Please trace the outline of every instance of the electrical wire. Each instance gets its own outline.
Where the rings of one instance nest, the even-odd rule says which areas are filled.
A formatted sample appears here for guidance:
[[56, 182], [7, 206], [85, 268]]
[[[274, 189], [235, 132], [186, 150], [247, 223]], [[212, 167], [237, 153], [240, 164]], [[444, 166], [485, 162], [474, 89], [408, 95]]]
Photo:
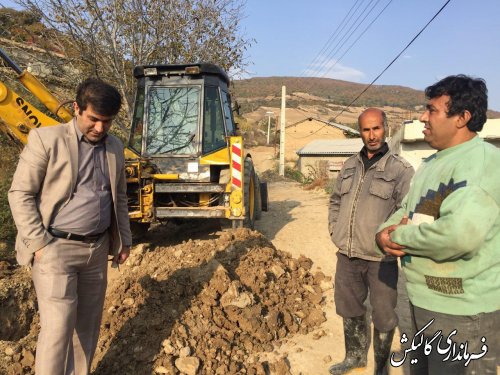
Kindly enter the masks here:
[[342, 59], [352, 48], [359, 40], [370, 28], [374, 23], [381, 15], [387, 8], [392, 2], [394, 0], [390, 0], [385, 6], [370, 23], [354, 41], [348, 48], [339, 58], [335, 60], [335, 63], [330, 67], [328, 69], [320, 78], [324, 78]]
[[[444, 4], [428, 22], [403, 49], [384, 69], [369, 85], [335, 116], [331, 121], [336, 121], [337, 118], [349, 108], [381, 77], [389, 68], [410, 46], [422, 33], [445, 8], [452, 0], [447, 0]], [[385, 10], [390, 4], [393, 0], [390, 0], [389, 2], [379, 13], [351, 45], [334, 65], [335, 66], [345, 55], [371, 26]], [[322, 129], [328, 125], [324, 125], [306, 137], [313, 135], [318, 132]], [[300, 122], [308, 120], [308, 118], [300, 121]], [[333, 66], [329, 69], [333, 68]]]
[[333, 118], [333, 122], [346, 110], [355, 102], [375, 83], [389, 68], [409, 47], [422, 33], [432, 22], [445, 8], [452, 0], [447, 0], [445, 3], [437, 12], [427, 23], [417, 34], [403, 49], [383, 70], [370, 84], [345, 107]]
[[[352, 5], [350, 9], [346, 15], [329, 38], [325, 44], [315, 57], [314, 57], [312, 61], [308, 66], [309, 67], [314, 66], [315, 63], [316, 65], [317, 60], [321, 58], [323, 51], [327, 50], [331, 44], [335, 39], [340, 32], [342, 31], [344, 26], [342, 26], [344, 22], [349, 16], [351, 12], [360, 0], [356, 0], [356, 2]], [[306, 75], [307, 68], [302, 72], [302, 76]], [[352, 18], [352, 14], [349, 19], [346, 23]]]
[[[321, 66], [327, 62], [325, 56], [331, 53], [325, 51], [331, 51], [332, 46], [336, 39], [340, 37], [342, 41], [348, 31], [344, 32], [344, 29], [349, 26], [349, 31], [352, 27], [352, 23], [351, 20], [355, 15], [358, 10], [364, 2], [363, 0], [350, 15], [344, 25], [339, 25], [341, 27], [335, 38], [329, 40], [325, 47], [320, 51], [318, 55], [318, 59], [315, 65]], [[338, 41], [337, 43], [333, 48], [334, 49], [338, 45]], [[311, 70], [314, 65], [311, 62]], [[353, 7], [359, 2], [357, 0]], [[325, 54], [322, 54], [324, 50]]]
[[[320, 71], [326, 68], [330, 62], [347, 41], [351, 39], [351, 38], [357, 30], [366, 19], [373, 11], [380, 1], [381, 0], [377, 0], [376, 2], [367, 13], [366, 12], [374, 0], [370, 0], [370, 1], [361, 12], [350, 26], [346, 32], [333, 48], [324, 58], [322, 63], [317, 70]], [[357, 21], [366, 13], [366, 14], [364, 18], [359, 22]]]

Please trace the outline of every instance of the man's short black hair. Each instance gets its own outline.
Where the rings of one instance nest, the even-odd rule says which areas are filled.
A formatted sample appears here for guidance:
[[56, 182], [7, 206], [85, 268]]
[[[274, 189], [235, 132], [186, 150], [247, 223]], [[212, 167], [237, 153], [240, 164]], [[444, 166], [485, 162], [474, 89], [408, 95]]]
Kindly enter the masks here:
[[446, 95], [450, 97], [448, 104], [448, 117], [464, 113], [465, 109], [470, 112], [471, 118], [467, 124], [469, 130], [475, 132], [481, 131], [487, 118], [487, 109], [488, 105], [487, 90], [486, 84], [484, 80], [479, 78], [475, 79], [465, 75], [457, 75], [455, 76], [449, 76], [430, 86], [425, 89], [426, 97], [430, 99]]
[[81, 111], [86, 110], [89, 104], [91, 105], [93, 110], [99, 115], [108, 116], [113, 116], [117, 114], [121, 106], [122, 100], [121, 95], [115, 87], [97, 78], [87, 78], [77, 87], [76, 102], [80, 110]]

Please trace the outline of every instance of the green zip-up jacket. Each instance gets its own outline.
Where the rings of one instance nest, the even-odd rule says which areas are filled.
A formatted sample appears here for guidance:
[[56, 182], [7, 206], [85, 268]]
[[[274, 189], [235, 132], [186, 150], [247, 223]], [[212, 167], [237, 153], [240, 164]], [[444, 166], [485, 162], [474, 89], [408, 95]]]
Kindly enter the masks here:
[[396, 229], [390, 236], [393, 241], [406, 247], [402, 263], [407, 280], [407, 287], [410, 300], [414, 305], [429, 310], [454, 315], [473, 315], [484, 312], [492, 312], [500, 309], [500, 150], [476, 136], [472, 140], [438, 152], [425, 160], [415, 175], [410, 190], [401, 207], [380, 229], [399, 223], [404, 215], [409, 215], [409, 223]]

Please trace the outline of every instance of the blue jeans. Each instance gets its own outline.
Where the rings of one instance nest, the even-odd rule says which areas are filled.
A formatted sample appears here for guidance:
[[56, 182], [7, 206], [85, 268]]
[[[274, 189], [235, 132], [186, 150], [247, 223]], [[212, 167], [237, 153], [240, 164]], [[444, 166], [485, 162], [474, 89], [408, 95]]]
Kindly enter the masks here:
[[[427, 348], [427, 355], [424, 351], [426, 345], [421, 345], [415, 350], [410, 352], [410, 375], [497, 375], [496, 366], [500, 359], [499, 353], [500, 349], [500, 310], [489, 313], [482, 313], [471, 316], [454, 315], [434, 312], [410, 304], [412, 323], [414, 331], [405, 346], [411, 346], [412, 340], [417, 332], [434, 320], [423, 332], [423, 343], [427, 339], [431, 346]], [[462, 355], [464, 351], [460, 344], [467, 344], [467, 352], [476, 354], [483, 353], [483, 344], [487, 345], [488, 349], [487, 353], [479, 359], [471, 360], [467, 363], [466, 359], [451, 361], [459, 351]], [[456, 350], [453, 354], [452, 346], [448, 340], [454, 342]], [[430, 339], [436, 338], [430, 344]], [[441, 355], [437, 350], [441, 348]], [[452, 334], [455, 329], [457, 334]], [[441, 331], [440, 336], [436, 331]]]

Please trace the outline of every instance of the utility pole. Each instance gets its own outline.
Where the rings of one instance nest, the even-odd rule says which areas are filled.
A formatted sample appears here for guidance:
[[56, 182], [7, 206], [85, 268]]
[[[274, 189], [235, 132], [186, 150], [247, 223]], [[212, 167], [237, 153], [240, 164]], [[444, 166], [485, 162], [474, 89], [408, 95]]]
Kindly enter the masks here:
[[270, 142], [270, 138], [271, 120], [271, 116], [274, 115], [274, 112], [270, 111], [268, 111], [267, 110], [266, 115], [268, 115], [268, 122], [267, 139], [267, 144], [268, 146]]
[[280, 150], [279, 171], [279, 175], [284, 177], [285, 171], [285, 122], [286, 124], [285, 117], [285, 113], [286, 105], [285, 101], [286, 93], [286, 87], [282, 85], [281, 113], [280, 118]]

